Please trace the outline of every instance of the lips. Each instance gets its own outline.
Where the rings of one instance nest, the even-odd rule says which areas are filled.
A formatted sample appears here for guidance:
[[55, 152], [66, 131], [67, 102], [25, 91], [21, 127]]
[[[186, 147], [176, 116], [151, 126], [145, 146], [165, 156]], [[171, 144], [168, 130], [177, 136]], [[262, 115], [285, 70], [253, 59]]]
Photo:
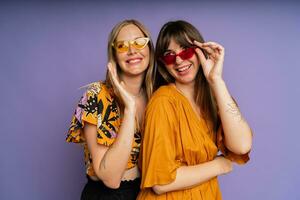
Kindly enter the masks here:
[[130, 64], [134, 64], [139, 63], [141, 62], [142, 58], [131, 58], [127, 60], [126, 59], [126, 63]]
[[192, 64], [189, 65], [186, 65], [182, 67], [175, 69], [178, 73], [179, 72], [180, 75], [183, 75], [189, 72], [187, 71], [191, 68]]

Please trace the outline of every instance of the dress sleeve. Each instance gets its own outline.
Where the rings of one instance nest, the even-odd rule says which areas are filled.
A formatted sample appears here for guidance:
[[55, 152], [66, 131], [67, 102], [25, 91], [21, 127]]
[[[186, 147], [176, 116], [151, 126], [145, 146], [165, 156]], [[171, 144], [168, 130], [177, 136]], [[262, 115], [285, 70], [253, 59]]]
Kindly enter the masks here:
[[217, 132], [217, 144], [218, 148], [226, 158], [230, 160], [239, 164], [244, 164], [249, 161], [249, 152], [245, 154], [241, 155], [238, 155], [230, 151], [225, 145], [225, 140], [224, 133], [222, 125], [220, 125]]
[[175, 115], [174, 107], [167, 97], [161, 97], [149, 102], [147, 107], [145, 121], [145, 126], [141, 150], [141, 159], [142, 177], [141, 188], [151, 187], [155, 185], [160, 185], [167, 184], [175, 180], [176, 176], [176, 171], [180, 164], [176, 159], [176, 153], [175, 148], [174, 135], [176, 119]]
[[89, 123], [93, 125], [97, 126], [97, 142], [107, 146], [111, 145], [114, 141], [117, 135], [119, 124], [119, 115], [116, 102], [111, 96], [107, 89], [103, 85], [99, 83], [93, 83], [95, 84], [90, 84], [88, 89], [83, 95], [80, 100], [75, 110], [68, 133], [67, 138], [67, 142], [81, 143], [85, 141], [83, 130], [85, 123]]

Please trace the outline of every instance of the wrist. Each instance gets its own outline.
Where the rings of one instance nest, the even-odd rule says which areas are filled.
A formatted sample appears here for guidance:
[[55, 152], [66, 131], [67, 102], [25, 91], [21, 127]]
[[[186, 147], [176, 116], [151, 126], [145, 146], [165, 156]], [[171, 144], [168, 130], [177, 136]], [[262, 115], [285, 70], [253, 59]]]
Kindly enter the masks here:
[[130, 110], [135, 110], [136, 108], [136, 104], [134, 99], [132, 100], [125, 102], [127, 103], [124, 102], [125, 109]]
[[218, 77], [211, 78], [209, 81], [209, 84], [212, 86], [224, 85], [225, 83], [224, 79], [223, 78], [218, 76]]
[[219, 79], [214, 79], [214, 80], [209, 82], [210, 87], [215, 94], [219, 92], [217, 91], [224, 90], [222, 89], [226, 88], [226, 84], [224, 80], [221, 78], [217, 78]]
[[222, 165], [222, 161], [221, 163], [220, 159], [217, 159], [213, 160], [215, 163], [215, 171], [217, 176], [220, 175], [224, 174], [224, 171]]
[[125, 106], [124, 111], [124, 115], [128, 115], [126, 114], [131, 115], [135, 116], [136, 109], [135, 105], [131, 105], [129, 106]]

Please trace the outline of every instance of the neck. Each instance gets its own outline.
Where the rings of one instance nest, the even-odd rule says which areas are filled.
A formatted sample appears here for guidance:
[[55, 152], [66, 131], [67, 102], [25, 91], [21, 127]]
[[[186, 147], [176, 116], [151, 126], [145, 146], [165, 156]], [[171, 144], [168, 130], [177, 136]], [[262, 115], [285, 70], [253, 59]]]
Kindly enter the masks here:
[[126, 89], [129, 92], [133, 95], [136, 96], [140, 95], [144, 78], [144, 75], [136, 76], [126, 76], [125, 74], [121, 74], [120, 77], [121, 80], [125, 83]]
[[189, 99], [189, 100], [194, 101], [194, 94], [195, 90], [194, 85], [195, 83], [194, 82], [186, 84], [178, 83], [180, 82], [175, 82], [175, 85], [178, 90], [185, 96]]

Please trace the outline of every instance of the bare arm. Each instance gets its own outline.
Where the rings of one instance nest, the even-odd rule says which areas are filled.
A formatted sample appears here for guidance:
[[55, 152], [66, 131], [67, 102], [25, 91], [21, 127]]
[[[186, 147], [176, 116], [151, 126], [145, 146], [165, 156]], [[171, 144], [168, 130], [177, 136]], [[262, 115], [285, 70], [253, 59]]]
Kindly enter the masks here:
[[[214, 42], [210, 42], [202, 43], [195, 41], [193, 43], [199, 47], [196, 51], [200, 60], [202, 68], [206, 78], [210, 85], [216, 98], [217, 103], [225, 137], [225, 144], [227, 148], [231, 151], [236, 154], [244, 154], [250, 151], [252, 144], [252, 133], [250, 128], [248, 124], [242, 115], [239, 109], [233, 100], [230, 94], [222, 77], [223, 64], [225, 52], [224, 48], [220, 45]], [[200, 49], [204, 50], [207, 53], [208, 57], [206, 58], [203, 53]]]
[[232, 98], [227, 89], [225, 82], [223, 80], [219, 80], [214, 82], [212, 86], [216, 99], [223, 128], [224, 132], [225, 140], [225, 144], [228, 149], [237, 154], [244, 154], [250, 151], [252, 144], [252, 135], [251, 130], [248, 124], [242, 115], [238, 107], [235, 102]]
[[171, 183], [170, 184], [162, 185], [156, 185], [152, 187], [154, 192], [159, 195], [167, 192], [186, 189], [191, 188], [197, 185], [205, 182], [219, 175], [227, 173], [231, 171], [232, 169], [232, 162], [227, 159], [223, 157], [218, 157], [213, 160], [205, 163], [192, 166], [183, 166], [177, 169], [176, 179]]
[[133, 139], [134, 135], [135, 123], [135, 117], [136, 109], [135, 100], [124, 88], [124, 82], [119, 82], [116, 70], [116, 66], [112, 63], [108, 63], [109, 74], [115, 89], [120, 95], [124, 104], [124, 114], [120, 128], [116, 139], [113, 144], [109, 147], [104, 146], [97, 143], [97, 130], [96, 126], [92, 125], [88, 125], [84, 127], [84, 132], [87, 142], [88, 148], [91, 154], [93, 161], [93, 167], [98, 178], [102, 180], [107, 187], [114, 188], [118, 188], [120, 184], [123, 175], [126, 169], [132, 146]]
[[102, 180], [107, 187], [114, 188], [118, 188], [120, 184], [124, 171], [126, 170], [128, 159], [130, 155], [134, 133], [134, 110], [125, 110], [124, 115], [123, 121], [121, 125], [120, 130], [116, 139], [114, 143], [109, 147], [103, 145], [97, 144], [97, 130], [96, 125], [86, 124], [84, 128], [84, 133], [88, 147], [92, 157], [93, 163], [93, 167], [98, 178]]

